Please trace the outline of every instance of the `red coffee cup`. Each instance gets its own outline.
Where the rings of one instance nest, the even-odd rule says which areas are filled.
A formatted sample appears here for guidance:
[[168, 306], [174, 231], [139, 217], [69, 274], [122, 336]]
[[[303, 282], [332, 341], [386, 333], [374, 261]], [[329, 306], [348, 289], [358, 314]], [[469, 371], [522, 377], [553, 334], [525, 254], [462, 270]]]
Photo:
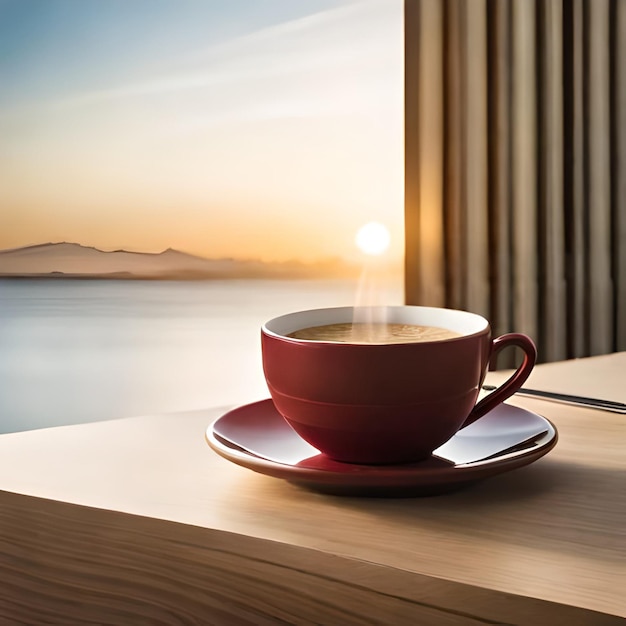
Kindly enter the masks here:
[[[427, 457], [460, 429], [476, 420], [516, 392], [527, 379], [536, 361], [536, 347], [527, 335], [512, 333], [492, 339], [489, 322], [477, 314], [451, 309], [411, 306], [392, 306], [383, 308], [387, 323], [440, 327], [453, 331], [459, 335], [449, 339], [410, 343], [338, 343], [333, 341], [298, 339], [286, 336], [303, 328], [354, 321], [355, 308], [349, 307], [309, 310], [284, 315], [268, 321], [262, 328], [262, 349], [264, 373], [271, 396], [277, 409], [300, 436], [323, 453], [338, 461], [366, 464], [390, 464], [417, 461]], [[518, 346], [524, 353], [523, 362], [511, 377], [493, 393], [476, 403], [491, 357], [507, 346]], [[377, 308], [376, 319], [383, 309]]]

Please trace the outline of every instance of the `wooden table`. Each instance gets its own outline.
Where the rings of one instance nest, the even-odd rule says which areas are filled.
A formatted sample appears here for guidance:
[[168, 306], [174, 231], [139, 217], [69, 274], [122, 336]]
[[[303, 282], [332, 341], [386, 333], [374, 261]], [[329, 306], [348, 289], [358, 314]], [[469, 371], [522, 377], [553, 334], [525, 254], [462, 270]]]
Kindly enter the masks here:
[[[534, 464], [490, 479], [459, 492], [433, 498], [386, 499], [344, 498], [322, 495], [236, 466], [212, 453], [204, 441], [205, 428], [223, 409], [117, 420], [3, 435], [0, 443], [0, 623], [119, 624], [264, 624], [285, 623], [368, 624], [558, 624], [595, 626], [622, 623], [626, 617], [626, 416], [517, 397], [513, 402], [547, 416], [559, 429], [559, 443], [551, 453]], [[528, 386], [626, 401], [626, 352], [613, 355], [538, 366]]]

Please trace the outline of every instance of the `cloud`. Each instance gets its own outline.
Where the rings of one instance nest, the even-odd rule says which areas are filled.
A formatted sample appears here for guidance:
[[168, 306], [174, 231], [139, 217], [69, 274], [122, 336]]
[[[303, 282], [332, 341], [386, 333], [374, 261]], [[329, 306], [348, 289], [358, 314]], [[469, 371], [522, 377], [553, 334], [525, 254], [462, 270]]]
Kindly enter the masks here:
[[[401, 22], [401, 1], [371, 0], [321, 12], [309, 16], [275, 25], [216, 45], [189, 56], [166, 74], [152, 77], [140, 82], [70, 95], [48, 104], [57, 109], [83, 107], [115, 100], [176, 95], [184, 94], [192, 98], [195, 92], [205, 92], [220, 100], [224, 91], [230, 91], [234, 95], [243, 95], [247, 85], [256, 90], [264, 82], [269, 89], [293, 80], [293, 87], [302, 89], [308, 83], [323, 89], [322, 81], [331, 82], [339, 76], [352, 76], [352, 82], [376, 73], [383, 66], [398, 65], [398, 57], [402, 44]], [[399, 48], [393, 48], [394, 34]], [[258, 96], [272, 95], [259, 91]]]

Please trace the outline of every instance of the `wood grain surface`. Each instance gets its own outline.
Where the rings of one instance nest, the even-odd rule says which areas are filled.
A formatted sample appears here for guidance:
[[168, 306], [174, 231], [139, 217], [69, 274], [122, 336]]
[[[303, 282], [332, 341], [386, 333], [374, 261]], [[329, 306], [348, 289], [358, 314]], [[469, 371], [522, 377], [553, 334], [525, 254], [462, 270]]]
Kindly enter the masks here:
[[[626, 617], [623, 583], [626, 555], [625, 416], [521, 398], [514, 402], [543, 414], [559, 428], [559, 444], [548, 456], [529, 467], [498, 476], [459, 492], [434, 498], [384, 499], [344, 498], [322, 495], [234, 466], [210, 451], [202, 438], [205, 428], [222, 410], [125, 419], [0, 436], [0, 623], [113, 624], [263, 624], [284, 623], [373, 624], [618, 624]], [[626, 353], [537, 366], [528, 386], [625, 400]], [[499, 372], [489, 376], [495, 383], [505, 375]]]

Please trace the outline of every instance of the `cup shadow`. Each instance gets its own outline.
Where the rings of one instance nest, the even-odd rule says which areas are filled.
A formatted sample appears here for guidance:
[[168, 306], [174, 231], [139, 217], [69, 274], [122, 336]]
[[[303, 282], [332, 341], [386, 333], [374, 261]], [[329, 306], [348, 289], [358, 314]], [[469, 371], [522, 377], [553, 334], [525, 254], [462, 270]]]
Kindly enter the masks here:
[[[381, 522], [418, 527], [422, 530], [457, 531], [462, 514], [462, 534], [469, 537], [502, 536], [507, 542], [545, 550], [547, 540], [551, 549], [565, 552], [573, 550], [573, 546], [564, 529], [575, 528], [577, 536], [577, 546], [583, 546], [610, 561], [623, 561], [623, 544], [619, 545], [614, 533], [615, 521], [626, 519], [626, 494], [623, 471], [617, 468], [600, 468], [546, 459], [541, 462], [484, 480], [454, 492], [433, 497], [411, 498], [392, 498], [342, 497], [342, 504], [353, 511], [380, 518]], [[574, 503], [583, 501], [585, 506], [576, 506], [576, 516], [572, 515]]]

